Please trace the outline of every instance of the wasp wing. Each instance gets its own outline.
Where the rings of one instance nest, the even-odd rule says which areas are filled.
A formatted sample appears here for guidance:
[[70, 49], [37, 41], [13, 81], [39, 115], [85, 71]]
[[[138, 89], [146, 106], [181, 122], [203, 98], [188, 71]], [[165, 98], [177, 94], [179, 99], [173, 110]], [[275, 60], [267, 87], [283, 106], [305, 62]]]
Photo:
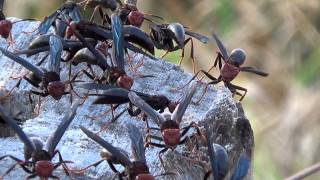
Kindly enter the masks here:
[[78, 101], [77, 101], [73, 104], [69, 113], [64, 116], [55, 132], [51, 135], [47, 141], [46, 146], [46, 148], [51, 155], [54, 153], [56, 147], [67, 129], [74, 118], [76, 114], [77, 108], [79, 107], [80, 103], [79, 99]]
[[222, 42], [214, 32], [213, 31], [212, 35], [215, 40], [218, 47], [223, 57], [223, 58], [225, 61], [228, 60], [229, 56], [227, 51], [225, 47]]
[[36, 75], [38, 79], [42, 79], [43, 75], [44, 74], [42, 70], [41, 70], [37, 67], [32, 64], [26, 60], [11, 52], [7, 50], [2, 48], [3, 47], [0, 47], [0, 51], [6, 56], [16, 62], [23, 66], [27, 69], [31, 71]]
[[123, 166], [128, 167], [132, 164], [131, 163], [130, 159], [127, 157], [116, 148], [112, 145], [100, 137], [89, 130], [82, 126], [80, 126], [80, 129], [90, 138], [107, 150], [109, 152], [118, 159]]
[[[95, 104], [121, 104], [126, 103], [130, 101], [128, 97], [128, 95], [129, 91], [125, 89], [121, 88], [115, 88], [104, 91], [102, 94], [97, 95], [100, 96], [92, 103]], [[95, 95], [97, 94], [93, 94], [91, 95]]]
[[141, 133], [138, 128], [134, 125], [132, 124], [128, 124], [127, 127], [129, 134], [129, 136], [131, 140], [131, 146], [134, 158], [136, 161], [140, 161], [146, 163], [145, 151], [143, 137]]
[[119, 87], [107, 84], [90, 83], [83, 83], [81, 84], [77, 84], [76, 86], [84, 89], [91, 90], [107, 90], [116, 88], [120, 88]]
[[[4, 5], [4, 1], [6, 0], [0, 0], [0, 13], [2, 14], [3, 9]], [[0, 20], [2, 20], [1, 18]], [[3, 14], [3, 16], [4, 16], [4, 15]]]
[[238, 162], [234, 170], [233, 174], [231, 178], [231, 180], [240, 180], [244, 179], [247, 174], [250, 167], [250, 158], [244, 153], [242, 153], [239, 158]]
[[143, 111], [154, 120], [155, 123], [159, 126], [165, 121], [164, 117], [159, 113], [156, 111], [140, 97], [135, 93], [133, 92], [129, 92], [128, 96], [129, 96], [130, 101], [136, 106]]
[[111, 15], [112, 31], [113, 40], [112, 51], [112, 59], [113, 61], [119, 68], [124, 69], [124, 47], [123, 43], [124, 39], [122, 29], [122, 24], [121, 19], [117, 16], [113, 14]]
[[51, 35], [49, 40], [50, 52], [50, 60], [48, 64], [48, 70], [51, 72], [55, 72], [58, 74], [60, 74], [60, 65], [63, 48], [63, 46], [61, 38], [55, 35]]
[[241, 71], [254, 73], [258, 75], [266, 77], [267, 75], [268, 77], [268, 73], [261, 71], [253, 67], [240, 67], [240, 69]]
[[215, 153], [214, 149], [212, 145], [211, 136], [211, 132], [212, 132], [210, 127], [208, 126], [204, 126], [205, 128], [205, 132], [207, 141], [208, 151], [209, 159], [210, 157], [211, 170], [213, 173], [212, 180], [213, 180], [217, 179], [218, 171], [217, 163], [215, 157]]
[[46, 34], [50, 28], [51, 26], [54, 22], [59, 14], [56, 10], [54, 13], [49, 16], [44, 18], [44, 19], [40, 24], [38, 28], [38, 33], [41, 34]]
[[185, 31], [186, 34], [195, 38], [203, 43], [206, 43], [204, 44], [208, 43], [209, 39], [207, 36], [201, 35], [201, 34], [189, 31]]
[[15, 131], [19, 138], [24, 144], [30, 152], [33, 152], [37, 149], [31, 140], [24, 132], [15, 122], [13, 118], [5, 112], [4, 108], [0, 105], [0, 115], [5, 122]]
[[139, 28], [136, 27], [131, 25], [125, 25], [123, 28], [123, 32], [124, 38], [126, 41], [131, 42], [138, 45], [153, 55], [154, 55], [155, 51], [154, 49], [154, 45], [151, 39], [148, 34], [147, 34]]
[[192, 98], [196, 91], [197, 87], [197, 83], [194, 81], [193, 81], [188, 89], [188, 90], [184, 95], [181, 100], [178, 106], [173, 113], [172, 118], [172, 120], [174, 120], [179, 123], [182, 121], [182, 117], [184, 114], [187, 108], [190, 103]]

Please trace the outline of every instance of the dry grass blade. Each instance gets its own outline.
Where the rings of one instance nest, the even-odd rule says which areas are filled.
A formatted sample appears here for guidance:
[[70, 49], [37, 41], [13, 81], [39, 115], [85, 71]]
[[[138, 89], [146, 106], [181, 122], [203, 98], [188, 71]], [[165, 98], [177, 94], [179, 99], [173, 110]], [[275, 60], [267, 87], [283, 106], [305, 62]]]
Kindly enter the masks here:
[[318, 163], [313, 165], [302, 170], [296, 174], [285, 179], [286, 180], [298, 180], [303, 179], [313, 174], [318, 172], [319, 170], [320, 172], [320, 162]]

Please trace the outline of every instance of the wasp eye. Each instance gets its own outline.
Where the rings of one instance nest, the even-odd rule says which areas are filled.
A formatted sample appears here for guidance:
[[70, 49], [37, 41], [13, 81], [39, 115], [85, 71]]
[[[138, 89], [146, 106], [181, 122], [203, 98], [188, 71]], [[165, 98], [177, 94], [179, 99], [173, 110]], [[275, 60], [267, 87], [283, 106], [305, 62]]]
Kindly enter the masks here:
[[231, 62], [235, 65], [238, 66], [242, 65], [244, 62], [246, 58], [246, 53], [243, 49], [237, 48], [233, 50], [232, 51], [230, 57]]

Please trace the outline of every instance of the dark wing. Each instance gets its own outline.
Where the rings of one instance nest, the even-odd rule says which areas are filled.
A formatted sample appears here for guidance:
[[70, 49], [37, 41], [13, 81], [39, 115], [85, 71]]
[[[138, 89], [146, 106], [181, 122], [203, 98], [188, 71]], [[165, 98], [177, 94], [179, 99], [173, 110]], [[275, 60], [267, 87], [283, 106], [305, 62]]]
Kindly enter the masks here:
[[4, 0], [0, 0], [0, 9], [1, 13], [2, 13], [4, 5]]
[[224, 179], [227, 174], [228, 174], [229, 168], [229, 162], [228, 155], [224, 147], [218, 144], [214, 144], [214, 154], [217, 164], [217, 166], [218, 172], [215, 172], [216, 175], [217, 173], [218, 178], [216, 179]]
[[112, 53], [112, 60], [116, 65], [118, 67], [122, 69], [124, 69], [124, 47], [123, 43], [124, 39], [122, 29], [122, 24], [121, 19], [117, 16], [113, 14], [111, 15], [112, 33], [113, 38]]
[[56, 10], [54, 13], [49, 16], [44, 18], [44, 19], [40, 24], [38, 28], [38, 33], [41, 34], [46, 34], [56, 19], [59, 14]]
[[125, 25], [123, 28], [124, 39], [129, 42], [131, 42], [138, 45], [150, 53], [154, 55], [155, 51], [154, 49], [154, 45], [151, 39], [148, 34], [147, 34], [139, 28], [136, 27], [131, 25]]
[[268, 76], [268, 73], [261, 71], [253, 67], [240, 67], [240, 71], [249, 72], [254, 73], [261, 76], [265, 76], [264, 77]]
[[0, 47], [0, 51], [6, 56], [16, 62], [23, 66], [30, 71], [31, 71], [38, 77], [36, 78], [42, 79], [43, 75], [43, 72], [37, 67], [32, 64], [26, 60], [9, 51], [6, 51], [8, 50], [1, 48], [3, 47]]
[[239, 158], [238, 162], [234, 170], [233, 174], [231, 178], [231, 180], [240, 180], [244, 179], [247, 174], [250, 167], [250, 158], [244, 153], [242, 153]]
[[128, 124], [127, 127], [129, 134], [130, 139], [131, 141], [131, 145], [132, 151], [135, 161], [140, 161], [146, 163], [146, 161], [144, 145], [143, 137], [141, 133], [138, 128], [134, 125], [132, 124]]
[[118, 159], [123, 166], [127, 167], [131, 165], [131, 162], [129, 158], [124, 155], [116, 148], [106, 141], [104, 140], [100, 137], [89, 130], [82, 126], [80, 126], [80, 129], [90, 138], [107, 150], [109, 152]]
[[71, 16], [72, 21], [76, 21], [77, 22], [81, 21], [80, 9], [79, 6], [75, 5], [71, 11], [69, 13], [70, 18]]
[[211, 137], [211, 133], [212, 131], [210, 127], [208, 126], [204, 126], [205, 128], [206, 140], [207, 138], [208, 153], [210, 160], [211, 167], [211, 171], [213, 172], [212, 180], [218, 179], [218, 173], [217, 173], [218, 171], [217, 162], [216, 162], [214, 149], [212, 145]]
[[90, 83], [81, 83], [83, 84], [78, 84], [76, 85], [77, 87], [89, 90], [107, 90], [116, 88], [120, 88], [119, 87], [107, 84]]
[[48, 64], [48, 70], [51, 72], [55, 72], [58, 74], [60, 74], [60, 65], [63, 48], [63, 46], [61, 38], [55, 35], [51, 35], [49, 40], [50, 52], [50, 60]]
[[187, 108], [190, 103], [192, 98], [196, 91], [197, 87], [197, 83], [194, 81], [193, 81], [188, 89], [189, 90], [185, 93], [178, 106], [173, 113], [172, 118], [172, 120], [174, 120], [179, 123], [182, 121], [182, 118]]
[[129, 102], [128, 94], [129, 92], [128, 90], [121, 88], [113, 88], [115, 89], [110, 89], [105, 91], [101, 94], [98, 95], [101, 96], [97, 98], [93, 103], [94, 104], [121, 104]]
[[55, 149], [62, 137], [66, 130], [67, 129], [74, 118], [76, 114], [77, 108], [79, 107], [80, 103], [80, 101], [78, 100], [72, 105], [71, 110], [69, 113], [64, 116], [55, 132], [49, 137], [46, 144], [46, 148], [51, 155], [54, 153]]
[[225, 61], [229, 59], [229, 56], [227, 51], [221, 40], [217, 37], [217, 36], [213, 31], [212, 35], [215, 40], [218, 47]]
[[186, 34], [195, 38], [203, 43], [208, 43], [209, 39], [207, 36], [201, 35], [201, 34], [189, 31], [185, 31]]
[[[70, 26], [70, 24], [68, 24], [69, 28], [73, 31], [73, 33], [83, 44], [85, 46], [91, 51], [93, 55], [97, 58], [98, 64], [103, 70], [110, 69], [110, 67], [107, 63], [107, 61], [99, 51], [95, 49], [95, 47], [86, 40], [76, 29]], [[64, 14], [60, 14], [62, 18], [65, 22], [68, 22], [70, 18], [66, 15]]]
[[15, 131], [19, 138], [30, 151], [35, 151], [36, 149], [35, 145], [33, 144], [31, 140], [24, 132], [15, 122], [13, 118], [7, 114], [2, 106], [0, 104], [0, 115], [5, 122]]
[[159, 113], [156, 111], [140, 97], [135, 93], [133, 92], [129, 92], [128, 96], [131, 102], [136, 106], [143, 111], [152, 119], [153, 119], [156, 124], [160, 127], [160, 126], [165, 120], [163, 116]]

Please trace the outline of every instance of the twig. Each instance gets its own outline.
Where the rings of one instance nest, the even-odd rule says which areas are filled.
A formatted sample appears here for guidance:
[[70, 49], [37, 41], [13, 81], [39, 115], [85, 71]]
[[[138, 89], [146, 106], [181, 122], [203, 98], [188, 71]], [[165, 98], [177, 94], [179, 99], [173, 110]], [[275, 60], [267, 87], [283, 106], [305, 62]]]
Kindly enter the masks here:
[[318, 163], [313, 165], [302, 170], [294, 175], [291, 176], [285, 179], [286, 180], [298, 180], [302, 179], [319, 171], [320, 171], [320, 162]]

